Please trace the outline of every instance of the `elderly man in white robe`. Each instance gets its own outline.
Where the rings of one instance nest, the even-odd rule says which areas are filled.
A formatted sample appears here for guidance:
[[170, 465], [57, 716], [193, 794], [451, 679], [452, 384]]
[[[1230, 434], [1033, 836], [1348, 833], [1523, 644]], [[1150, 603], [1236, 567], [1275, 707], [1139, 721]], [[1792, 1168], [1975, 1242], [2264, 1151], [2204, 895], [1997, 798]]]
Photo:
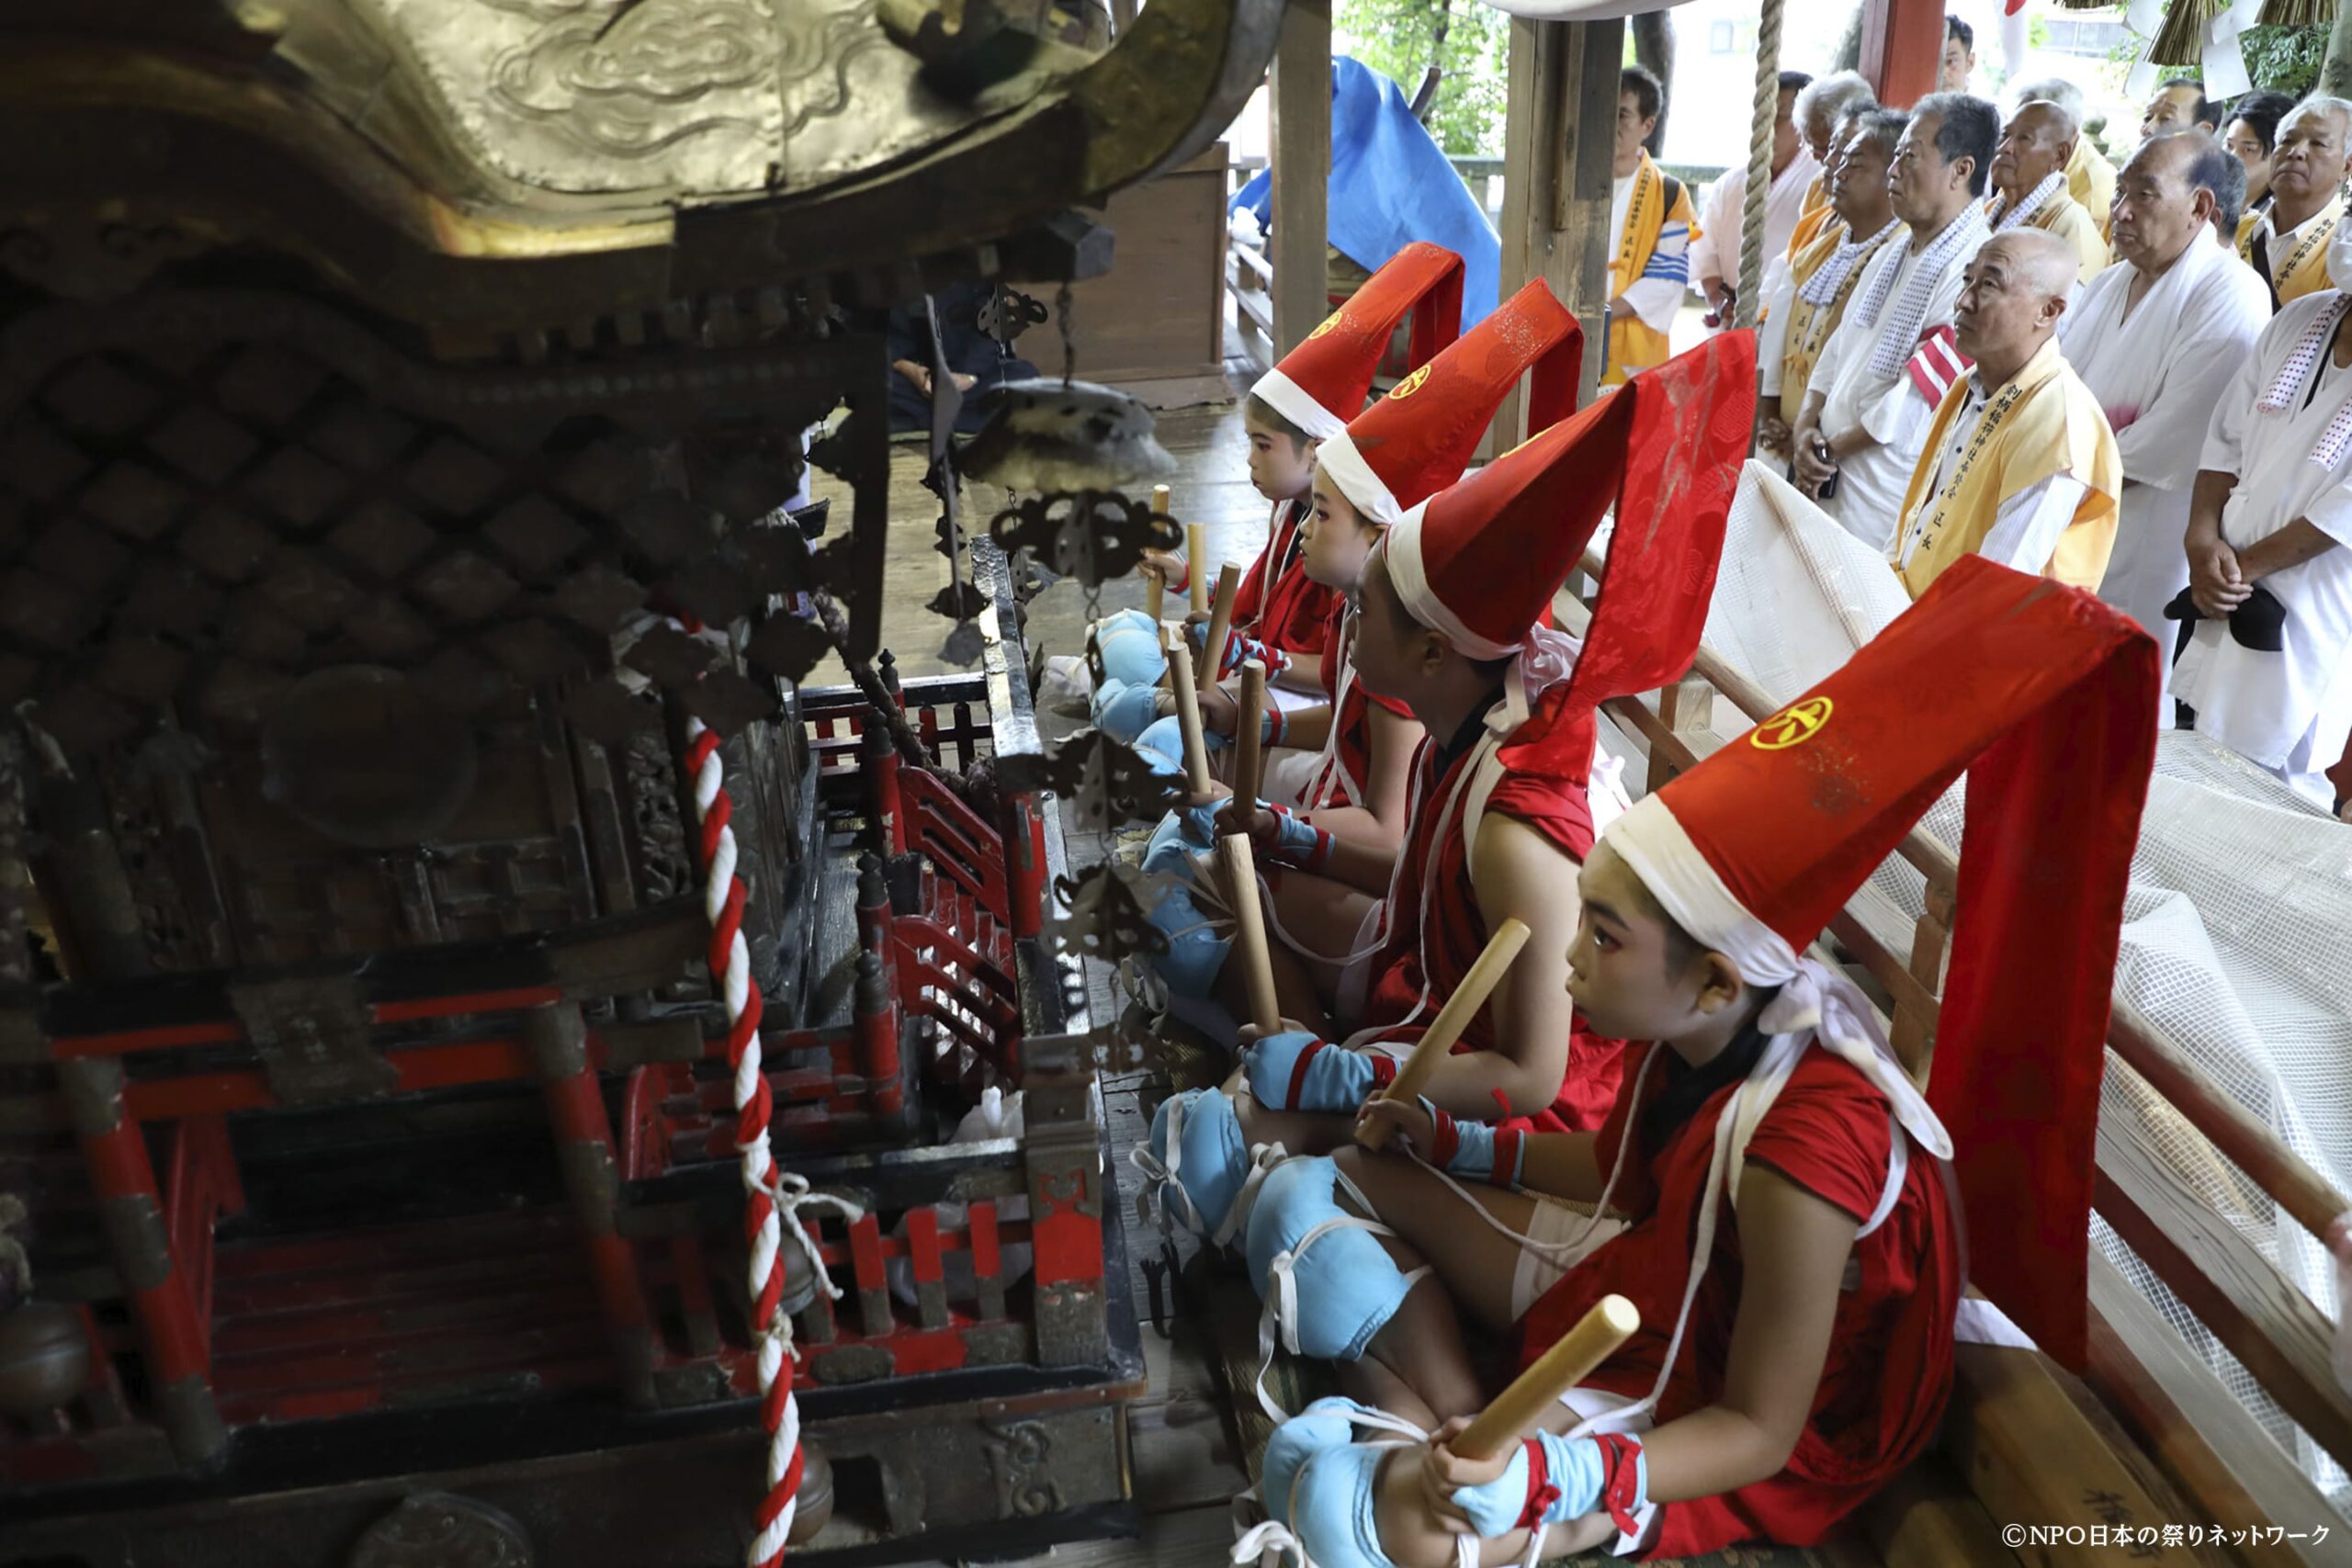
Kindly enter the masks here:
[[1907, 243], [1890, 244], [1870, 261], [1855, 295], [1816, 363], [1792, 437], [1794, 478], [1801, 491], [1817, 498], [1854, 536], [1881, 551], [1890, 551], [1905, 495], [1950, 376], [1919, 362], [1924, 340], [1949, 330], [1965, 265], [1989, 235], [1982, 202], [2000, 125], [1997, 110], [1982, 99], [1939, 93], [1919, 100], [1899, 141], [1887, 181], [1893, 210], [1910, 228]]
[[2195, 484], [2187, 539], [2190, 579], [2183, 608], [2196, 616], [2193, 635], [2175, 671], [2174, 694], [2195, 713], [2195, 728], [2269, 771], [2322, 808], [2333, 808], [2334, 791], [2324, 771], [2344, 755], [2352, 729], [2352, 294], [2327, 290], [2288, 302], [2267, 328], [2214, 412]]
[[[1813, 79], [1802, 72], [1781, 72], [1770, 181], [1767, 195], [1763, 237], [1766, 263], [1784, 254], [1799, 218], [1806, 192], [1823, 168], [1802, 133], [1794, 107]], [[1740, 273], [1747, 166], [1744, 161], [1731, 167], [1712, 185], [1689, 254], [1690, 277], [1699, 285], [1711, 308], [1727, 325]]]
[[2119, 177], [2113, 211], [2113, 240], [2120, 262], [2094, 279], [2060, 325], [2063, 352], [2100, 403], [2115, 434], [2125, 476], [2117, 538], [2098, 594], [2108, 604], [2135, 617], [2170, 656], [2180, 628], [2163, 613], [2190, 580], [2186, 538], [2199, 459], [2214, 411], [2270, 318], [2268, 292], [2259, 276], [2223, 248], [2205, 242], [2232, 155], [2207, 134], [2189, 130], [2144, 142]]

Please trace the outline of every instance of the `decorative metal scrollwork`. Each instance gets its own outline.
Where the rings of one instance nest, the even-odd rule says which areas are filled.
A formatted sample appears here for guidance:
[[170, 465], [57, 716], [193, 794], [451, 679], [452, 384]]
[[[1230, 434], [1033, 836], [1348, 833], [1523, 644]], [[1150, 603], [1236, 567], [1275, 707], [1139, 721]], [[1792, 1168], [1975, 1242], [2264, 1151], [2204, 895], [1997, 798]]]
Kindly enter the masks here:
[[1025, 548], [1046, 570], [1091, 585], [1130, 573], [1141, 563], [1145, 548], [1170, 550], [1180, 547], [1183, 533], [1174, 519], [1117, 491], [1088, 491], [1034, 496], [999, 513], [989, 521], [989, 536], [1008, 554]]
[[1114, 964], [1129, 954], [1155, 954], [1166, 952], [1166, 939], [1147, 917], [1147, 900], [1140, 895], [1147, 879], [1137, 867], [1109, 860], [1075, 875], [1057, 878], [1056, 894], [1067, 913], [1049, 918], [1050, 939], [1057, 953], [1091, 958]]

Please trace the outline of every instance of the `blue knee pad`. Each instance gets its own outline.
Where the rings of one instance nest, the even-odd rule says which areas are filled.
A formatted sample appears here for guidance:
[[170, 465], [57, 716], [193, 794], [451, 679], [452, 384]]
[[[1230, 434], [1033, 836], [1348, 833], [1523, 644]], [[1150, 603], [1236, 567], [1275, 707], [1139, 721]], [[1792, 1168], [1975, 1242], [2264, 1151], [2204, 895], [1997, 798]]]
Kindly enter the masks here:
[[[1267, 1176], [1250, 1215], [1246, 1248], [1250, 1275], [1269, 1312], [1276, 1314], [1284, 1348], [1319, 1359], [1359, 1359], [1372, 1338], [1393, 1316], [1426, 1268], [1408, 1276], [1399, 1269], [1377, 1238], [1386, 1227], [1373, 1227], [1340, 1204], [1341, 1178], [1332, 1158], [1317, 1157], [1288, 1160]], [[1295, 1301], [1295, 1318], [1282, 1310], [1286, 1297]], [[1344, 1221], [1317, 1234], [1318, 1226]], [[1282, 1289], [1287, 1273], [1290, 1291]]]
[[1387, 1425], [1378, 1414], [1345, 1398], [1325, 1398], [1282, 1424], [1270, 1438], [1264, 1456], [1261, 1489], [1270, 1518], [1289, 1533], [1314, 1568], [1394, 1568], [1379, 1543], [1375, 1483], [1378, 1466], [1394, 1444], [1356, 1442], [1353, 1428], [1367, 1416], [1370, 1424]]
[[1193, 1234], [1222, 1243], [1228, 1216], [1247, 1182], [1252, 1162], [1231, 1100], [1221, 1089], [1210, 1088], [1178, 1094], [1158, 1107], [1146, 1143], [1134, 1152], [1134, 1162], [1148, 1177], [1147, 1194], [1157, 1198], [1161, 1213]]
[[1147, 916], [1167, 941], [1168, 951], [1150, 959], [1155, 970], [1174, 994], [1193, 998], [1207, 998], [1231, 951], [1232, 937], [1219, 934], [1192, 897], [1195, 865], [1192, 856], [1213, 846], [1212, 808], [1206, 806], [1168, 814], [1154, 831], [1140, 864], [1147, 875], [1162, 879], [1154, 887], [1157, 899]]
[[1117, 611], [1097, 622], [1092, 634], [1103, 677], [1131, 684], [1156, 685], [1165, 669], [1165, 654], [1160, 643], [1159, 625], [1140, 609]]
[[1097, 728], [1120, 742], [1131, 744], [1158, 718], [1157, 688], [1152, 682], [1129, 682], [1114, 678], [1102, 682], [1091, 696], [1091, 714]]

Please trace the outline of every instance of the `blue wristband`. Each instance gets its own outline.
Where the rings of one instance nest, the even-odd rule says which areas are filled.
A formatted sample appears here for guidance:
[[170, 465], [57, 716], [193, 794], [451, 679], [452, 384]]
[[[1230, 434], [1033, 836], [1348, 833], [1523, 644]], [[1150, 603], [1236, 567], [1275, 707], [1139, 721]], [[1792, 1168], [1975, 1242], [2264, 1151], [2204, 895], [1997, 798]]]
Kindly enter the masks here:
[[1285, 808], [1272, 807], [1261, 799], [1258, 808], [1274, 815], [1277, 834], [1276, 844], [1270, 857], [1288, 867], [1319, 873], [1328, 863], [1337, 841], [1329, 831], [1316, 827], [1301, 816]]
[[1522, 1186], [1525, 1136], [1520, 1128], [1502, 1129], [1476, 1120], [1456, 1120], [1424, 1095], [1419, 1102], [1432, 1121], [1434, 1147], [1425, 1155], [1430, 1162], [1451, 1174], [1515, 1190]]
[[[1582, 1517], [1599, 1508], [1608, 1468], [1607, 1457], [1599, 1439], [1540, 1432], [1524, 1440], [1501, 1476], [1479, 1485], [1454, 1489], [1451, 1497], [1481, 1538], [1498, 1538], [1533, 1522], [1556, 1523]], [[1636, 1482], [1636, 1506], [1645, 1501], [1645, 1475]], [[1539, 1456], [1545, 1472], [1533, 1485], [1532, 1468]], [[1531, 1513], [1531, 1505], [1540, 1498], [1543, 1506]]]
[[1382, 1084], [1394, 1076], [1395, 1063], [1385, 1055], [1340, 1048], [1301, 1030], [1264, 1037], [1250, 1045], [1245, 1060], [1247, 1079], [1254, 1098], [1268, 1109], [1327, 1112], [1351, 1112], [1360, 1108]]

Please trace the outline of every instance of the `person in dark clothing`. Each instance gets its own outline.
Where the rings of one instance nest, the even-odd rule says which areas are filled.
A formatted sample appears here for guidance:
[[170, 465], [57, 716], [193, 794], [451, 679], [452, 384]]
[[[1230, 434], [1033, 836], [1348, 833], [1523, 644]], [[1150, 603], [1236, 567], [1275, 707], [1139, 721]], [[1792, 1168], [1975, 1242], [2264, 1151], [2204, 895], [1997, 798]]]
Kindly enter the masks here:
[[[937, 325], [941, 357], [966, 395], [956, 425], [958, 434], [974, 434], [985, 422], [988, 410], [979, 394], [1009, 381], [1037, 377], [1037, 368], [1000, 344], [978, 325], [978, 313], [994, 294], [994, 285], [976, 281], [948, 286], [929, 297]], [[926, 432], [930, 428], [933, 363], [932, 331], [922, 299], [889, 310], [885, 330], [893, 368], [888, 382], [891, 433]]]

